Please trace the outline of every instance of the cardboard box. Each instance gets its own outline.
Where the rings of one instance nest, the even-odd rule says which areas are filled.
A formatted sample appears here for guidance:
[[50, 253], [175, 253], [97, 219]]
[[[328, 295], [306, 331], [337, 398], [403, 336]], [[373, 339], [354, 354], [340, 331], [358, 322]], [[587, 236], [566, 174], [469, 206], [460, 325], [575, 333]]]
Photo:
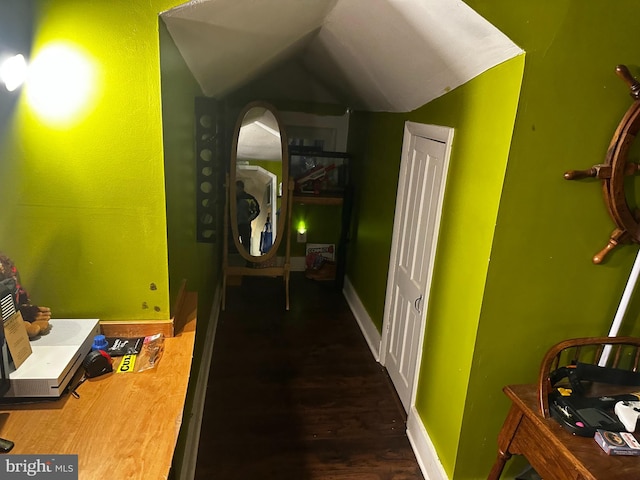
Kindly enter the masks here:
[[615, 432], [598, 429], [596, 432], [594, 439], [608, 455], [623, 455], [640, 456], [640, 444], [636, 439], [632, 433], [626, 432]]
[[335, 244], [323, 244], [307, 243], [306, 247], [307, 267], [310, 267], [309, 262], [311, 259], [311, 263], [318, 256], [322, 257], [328, 261], [335, 261]]
[[306, 257], [305, 274], [307, 278], [318, 280], [334, 280], [336, 275], [335, 252], [335, 244], [314, 244], [308, 243], [306, 247]]

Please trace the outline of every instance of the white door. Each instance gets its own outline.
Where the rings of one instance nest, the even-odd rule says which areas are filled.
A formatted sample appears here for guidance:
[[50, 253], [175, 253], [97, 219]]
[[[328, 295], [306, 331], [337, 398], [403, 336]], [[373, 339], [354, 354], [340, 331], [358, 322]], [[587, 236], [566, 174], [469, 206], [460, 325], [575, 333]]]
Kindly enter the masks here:
[[431, 280], [450, 149], [454, 129], [406, 122], [397, 197], [384, 318], [381, 354], [381, 360], [387, 369], [402, 402], [407, 412], [414, 401], [414, 387], [418, 371], [428, 298], [429, 285]]

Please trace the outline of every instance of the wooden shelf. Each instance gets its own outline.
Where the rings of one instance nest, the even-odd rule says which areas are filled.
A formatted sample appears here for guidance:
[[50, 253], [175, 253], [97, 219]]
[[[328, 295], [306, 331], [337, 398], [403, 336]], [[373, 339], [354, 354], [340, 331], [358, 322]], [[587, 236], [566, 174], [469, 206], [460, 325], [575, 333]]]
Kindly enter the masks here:
[[[143, 480], [161, 480], [169, 477], [179, 431], [183, 418], [187, 388], [190, 375], [195, 337], [195, 305], [192, 318], [177, 336], [165, 338], [162, 359], [153, 370], [135, 373], [112, 373], [89, 379], [78, 388], [79, 399], [67, 394], [55, 400], [45, 400], [41, 403], [11, 404], [0, 405], [0, 436], [16, 442], [11, 453], [20, 455], [67, 454], [78, 455], [79, 477], [84, 480], [100, 480], [105, 478]], [[75, 385], [79, 379], [80, 370], [70, 384]], [[131, 329], [137, 328], [135, 321], [130, 321]], [[148, 325], [144, 324], [141, 331], [146, 333]], [[119, 359], [113, 361], [117, 368]]]
[[293, 202], [299, 204], [318, 205], [341, 206], [343, 203], [343, 196], [331, 196], [311, 195], [307, 195], [293, 194]]

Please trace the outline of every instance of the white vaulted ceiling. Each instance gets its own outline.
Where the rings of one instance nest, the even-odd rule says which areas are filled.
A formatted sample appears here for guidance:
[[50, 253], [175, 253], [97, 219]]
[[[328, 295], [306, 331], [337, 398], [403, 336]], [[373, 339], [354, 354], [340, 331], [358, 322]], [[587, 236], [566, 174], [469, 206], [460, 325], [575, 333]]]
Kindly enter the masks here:
[[259, 97], [264, 98], [336, 103], [367, 111], [405, 112], [413, 110], [457, 87], [497, 64], [522, 53], [521, 49], [464, 3], [458, 0], [194, 0], [181, 6], [160, 14], [170, 34], [205, 95], [217, 98], [249, 84], [259, 86]]

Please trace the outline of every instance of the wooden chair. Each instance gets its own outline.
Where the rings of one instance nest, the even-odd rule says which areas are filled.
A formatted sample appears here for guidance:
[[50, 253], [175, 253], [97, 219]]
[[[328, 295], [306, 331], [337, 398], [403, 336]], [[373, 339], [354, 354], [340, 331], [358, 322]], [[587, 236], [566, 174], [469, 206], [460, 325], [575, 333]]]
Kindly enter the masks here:
[[[498, 436], [498, 454], [487, 480], [499, 479], [507, 461], [515, 454], [523, 455], [537, 472], [544, 478], [560, 480], [639, 478], [637, 458], [599, 455], [595, 442], [566, 433], [555, 421], [550, 419], [549, 404], [549, 394], [557, 387], [564, 386], [575, 389], [576, 384], [583, 395], [590, 397], [624, 394], [640, 391], [640, 385], [636, 373], [640, 364], [640, 337], [592, 337], [565, 340], [552, 346], [546, 353], [541, 363], [537, 384], [507, 385], [503, 390], [512, 403], [508, 415]], [[613, 376], [627, 380], [631, 377], [636, 386], [620, 385], [610, 382]], [[577, 381], [577, 378], [599, 378], [599, 381]], [[606, 371], [606, 379], [602, 374], [598, 366], [613, 369]], [[569, 370], [573, 383], [565, 375]], [[561, 375], [556, 375], [558, 369], [564, 368]]]
[[[551, 373], [562, 367], [574, 368], [578, 363], [596, 365], [622, 370], [626, 372], [637, 372], [640, 364], [640, 337], [589, 337], [565, 340], [551, 347], [547, 352], [541, 363], [538, 381], [538, 395], [540, 414], [545, 418], [549, 418], [549, 393], [553, 391]], [[615, 385], [609, 385], [599, 394], [613, 394], [640, 390], [640, 386], [621, 388]], [[589, 392], [589, 396], [599, 396], [598, 385], [592, 384]], [[620, 391], [612, 391], [620, 388]]]

